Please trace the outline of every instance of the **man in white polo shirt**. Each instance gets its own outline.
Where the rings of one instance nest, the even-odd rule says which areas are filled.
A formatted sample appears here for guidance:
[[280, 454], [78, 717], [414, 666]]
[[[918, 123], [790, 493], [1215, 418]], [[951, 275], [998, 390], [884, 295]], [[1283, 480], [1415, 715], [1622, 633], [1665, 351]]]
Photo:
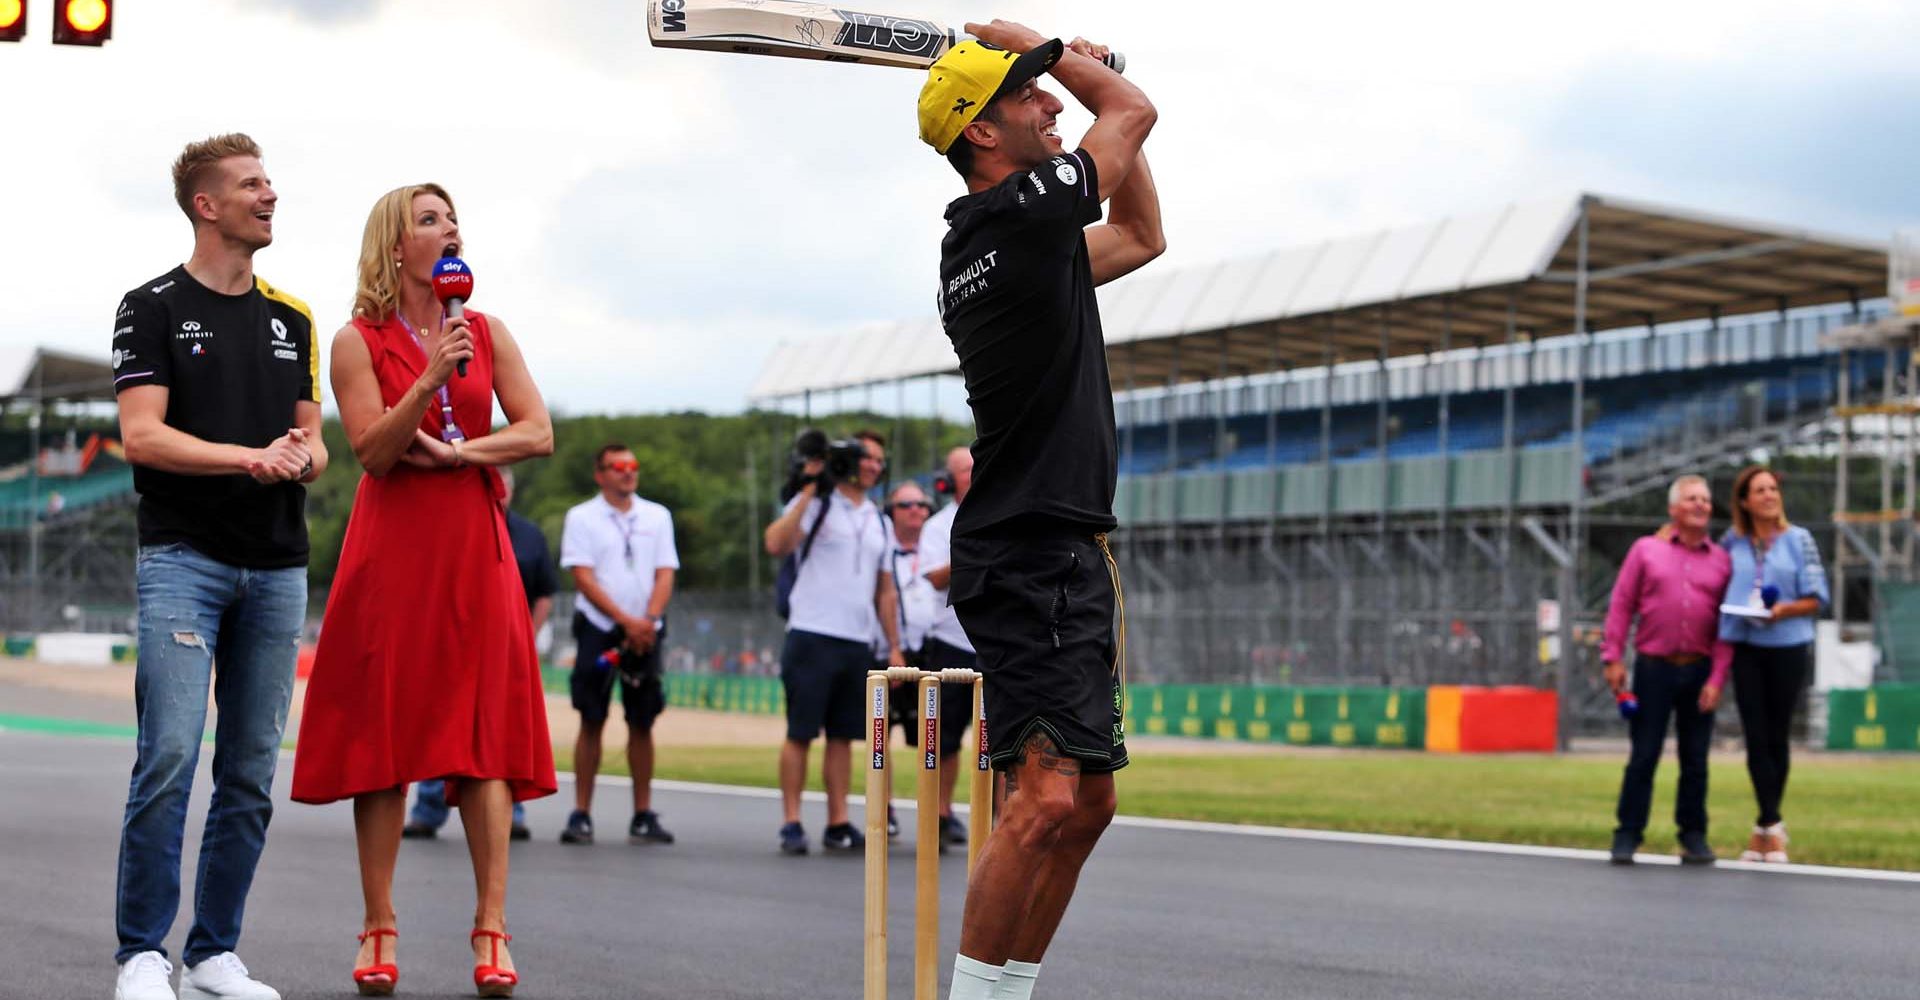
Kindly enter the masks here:
[[563, 527], [560, 565], [571, 573], [577, 591], [573, 629], [578, 648], [571, 678], [572, 703], [581, 718], [574, 756], [576, 804], [560, 837], [562, 843], [589, 844], [593, 842], [592, 795], [602, 752], [602, 734], [610, 709], [613, 689], [618, 685], [629, 733], [627, 755], [632, 779], [634, 812], [629, 828], [629, 843], [673, 843], [651, 806], [651, 782], [654, 765], [653, 723], [665, 706], [659, 645], [665, 631], [665, 616], [678, 564], [671, 513], [663, 506], [636, 496], [639, 463], [624, 443], [603, 446], [597, 454], [594, 478], [601, 494], [568, 510]]
[[[867, 496], [885, 468], [884, 440], [874, 431], [856, 433], [862, 449], [858, 464], [823, 500], [818, 497], [818, 479], [808, 481], [764, 533], [765, 550], [776, 559], [799, 554], [781, 663], [781, 677], [786, 697], [787, 731], [778, 762], [785, 821], [779, 832], [780, 851], [794, 856], [807, 853], [808, 845], [800, 819], [801, 798], [811, 742], [824, 731], [826, 742], [822, 775], [827, 794], [828, 820], [822, 843], [827, 850], [854, 851], [864, 848], [864, 836], [849, 820], [847, 798], [852, 779], [852, 742], [863, 737], [862, 693], [865, 675], [874, 663], [869, 639], [876, 615], [885, 634], [888, 664], [903, 664], [899, 638], [897, 597], [886, 559], [892, 549], [880, 512]], [[804, 469], [807, 476], [817, 476], [823, 464], [816, 460]]]
[[[899, 600], [900, 639], [908, 665], [929, 670], [927, 639], [936, 615], [945, 609], [945, 597], [934, 589], [924, 572], [927, 566], [923, 531], [933, 507], [918, 483], [909, 480], [894, 488], [887, 501], [893, 536], [889, 563]], [[942, 684], [940, 751], [941, 759], [939, 812], [942, 852], [946, 843], [966, 843], [966, 829], [952, 814], [952, 797], [958, 771], [958, 758], [973, 707], [971, 684]], [[900, 727], [909, 749], [920, 745], [920, 707], [913, 682], [897, 681], [890, 686], [889, 711], [892, 725]], [[892, 805], [888, 808], [888, 836], [898, 836], [899, 825]], [[884, 639], [876, 621], [875, 658], [885, 658]], [[951, 561], [943, 538], [938, 556], [942, 564]], [[948, 665], [973, 668], [971, 657], [965, 662]]]
[[[935, 611], [922, 651], [924, 670], [979, 669], [974, 647], [949, 602], [948, 594], [951, 577], [951, 533], [959, 505], [970, 488], [973, 463], [971, 451], [963, 445], [950, 450], [946, 460], [947, 477], [955, 500], [926, 521], [920, 530], [918, 551], [922, 575], [934, 589], [933, 600]], [[973, 711], [970, 685], [945, 684], [942, 709], [945, 719], [956, 721], [943, 723], [941, 825], [943, 838], [947, 843], [964, 844], [968, 839], [968, 830], [952, 813], [952, 797], [958, 771], [957, 751]], [[945, 746], [949, 730], [953, 735], [952, 750]]]

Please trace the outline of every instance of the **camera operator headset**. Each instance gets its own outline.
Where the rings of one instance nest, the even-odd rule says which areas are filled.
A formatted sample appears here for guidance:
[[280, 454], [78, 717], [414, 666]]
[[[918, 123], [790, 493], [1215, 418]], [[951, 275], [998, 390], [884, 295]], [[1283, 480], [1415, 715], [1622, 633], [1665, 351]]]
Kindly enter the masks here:
[[828, 824], [823, 845], [830, 850], [855, 850], [865, 841], [847, 819], [846, 799], [851, 780], [851, 742], [865, 737], [861, 691], [874, 659], [868, 643], [876, 615], [885, 630], [889, 666], [903, 664], [898, 625], [898, 595], [886, 560], [892, 539], [868, 494], [885, 468], [884, 438], [864, 430], [852, 440], [829, 442], [815, 430], [803, 433], [795, 443], [795, 473], [790, 479], [791, 495], [782, 514], [767, 527], [764, 540], [767, 553], [780, 560], [794, 555], [790, 586], [784, 591], [788, 622], [780, 670], [787, 703], [787, 734], [781, 751], [780, 774], [785, 820], [779, 835], [783, 853], [805, 854], [808, 842], [800, 825], [800, 797], [811, 741], [824, 732], [827, 742], [823, 773], [828, 792]]

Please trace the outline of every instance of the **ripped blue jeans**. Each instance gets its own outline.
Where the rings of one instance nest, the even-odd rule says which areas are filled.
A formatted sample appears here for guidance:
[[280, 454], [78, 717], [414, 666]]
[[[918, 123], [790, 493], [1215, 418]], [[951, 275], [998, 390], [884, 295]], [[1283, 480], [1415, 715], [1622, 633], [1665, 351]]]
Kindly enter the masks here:
[[212, 769], [213, 789], [199, 856], [192, 927], [181, 956], [188, 966], [237, 947], [244, 908], [272, 812], [271, 790], [293, 686], [298, 645], [306, 612], [307, 568], [256, 570], [236, 567], [208, 557], [182, 543], [140, 547], [137, 558], [138, 632], [136, 707], [139, 733], [119, 851], [116, 910], [119, 962], [147, 950], [162, 951], [180, 904], [180, 868], [187, 806], [205, 728], [209, 688], [218, 709]]

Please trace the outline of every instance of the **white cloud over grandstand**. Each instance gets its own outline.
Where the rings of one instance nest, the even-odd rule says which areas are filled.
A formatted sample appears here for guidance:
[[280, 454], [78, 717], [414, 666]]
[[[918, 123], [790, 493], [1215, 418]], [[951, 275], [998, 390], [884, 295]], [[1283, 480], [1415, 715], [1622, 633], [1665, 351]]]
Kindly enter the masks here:
[[[344, 322], [360, 228], [377, 194], [420, 178], [445, 182], [458, 200], [479, 285], [474, 304], [510, 321], [557, 410], [736, 409], [773, 343], [920, 316], [930, 309], [942, 205], [960, 190], [948, 168], [913, 138], [914, 72], [649, 49], [638, 0], [459, 3], [171, 0], [120, 5], [113, 41], [97, 52], [48, 45], [49, 3], [34, 4], [30, 39], [0, 48], [0, 88], [13, 96], [0, 168], [10, 200], [0, 244], [0, 345], [45, 344], [104, 355], [118, 293], [180, 261], [188, 249], [187, 225], [170, 200], [166, 167], [185, 140], [238, 128], [260, 139], [282, 200], [275, 245], [258, 258], [261, 273], [309, 300], [325, 330]], [[1115, 44], [1163, 113], [1151, 145], [1172, 249], [1163, 266], [1184, 266], [1577, 188], [1873, 237], [1920, 218], [1920, 187], [1911, 183], [1920, 65], [1910, 58], [1920, 14], [1910, 3], [1837, 3], [1329, 4], [912, 0], [871, 6], [953, 20], [995, 14]], [[1070, 135], [1087, 124], [1079, 113], [1062, 121]]]

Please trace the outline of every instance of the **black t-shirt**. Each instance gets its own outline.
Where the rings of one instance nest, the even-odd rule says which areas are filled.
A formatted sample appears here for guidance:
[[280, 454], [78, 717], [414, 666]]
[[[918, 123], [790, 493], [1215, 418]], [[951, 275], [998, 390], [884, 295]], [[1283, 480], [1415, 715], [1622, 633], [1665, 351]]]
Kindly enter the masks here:
[[[204, 287], [181, 266], [127, 293], [120, 303], [114, 329], [112, 358], [117, 392], [146, 384], [169, 387], [165, 424], [204, 441], [262, 448], [293, 428], [296, 401], [319, 402], [317, 342], [311, 313], [305, 304], [256, 278], [254, 290], [238, 295], [221, 294]], [[261, 485], [247, 475], [181, 475], [135, 465], [134, 482], [139, 495], [138, 532], [142, 546], [183, 542], [209, 557], [234, 566], [260, 569], [305, 566], [310, 551], [304, 512], [305, 486], [295, 482]]]
[[943, 241], [939, 300], [944, 328], [956, 350], [976, 424], [972, 487], [952, 529], [962, 537], [1014, 520], [1036, 520], [1099, 532], [1115, 527], [1112, 505], [1117, 473], [1114, 412], [1104, 342], [1083, 228], [1102, 218], [1096, 169], [1091, 155], [1082, 150], [1051, 159], [1029, 172], [1016, 173], [994, 187], [956, 200], [946, 208], [950, 230]]
[[538, 525], [516, 512], [508, 510], [506, 516], [509, 537], [520, 572], [526, 599], [529, 609], [540, 598], [553, 596], [558, 589], [547, 540]]

